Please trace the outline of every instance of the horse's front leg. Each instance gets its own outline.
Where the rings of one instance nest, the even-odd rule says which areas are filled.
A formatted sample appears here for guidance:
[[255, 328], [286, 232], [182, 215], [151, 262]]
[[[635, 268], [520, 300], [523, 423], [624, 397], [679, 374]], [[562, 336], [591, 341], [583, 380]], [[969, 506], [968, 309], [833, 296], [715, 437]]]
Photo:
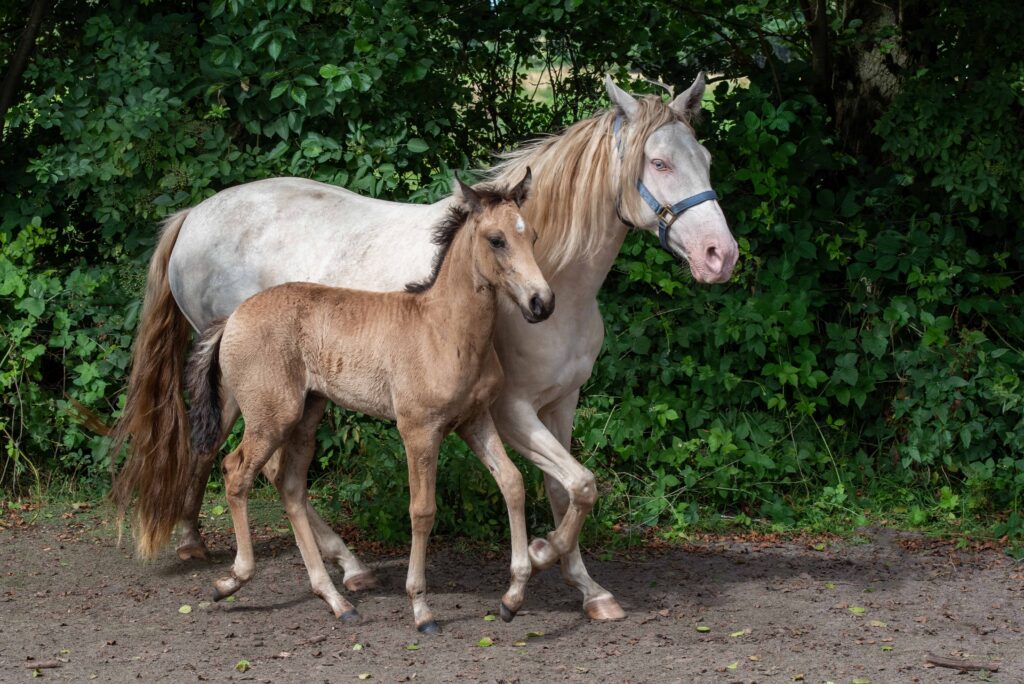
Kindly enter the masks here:
[[[588, 617], [597, 620], [615, 620], [625, 618], [625, 613], [612, 594], [591, 578], [582, 559], [577, 541], [570, 551], [561, 557], [561, 573], [566, 583], [580, 590], [583, 595], [583, 608]], [[572, 428], [580, 390], [576, 390], [542, 410], [539, 417], [568, 452], [571, 447]], [[557, 480], [546, 474], [544, 480], [556, 526], [560, 523], [569, 505], [569, 495]]]
[[462, 424], [458, 429], [458, 433], [490, 471], [503, 495], [508, 511], [511, 541], [511, 569], [512, 581], [508, 590], [501, 600], [500, 615], [505, 622], [510, 622], [521, 607], [525, 597], [525, 589], [532, 570], [527, 547], [527, 534], [525, 518], [525, 492], [521, 473], [508, 457], [489, 411], [485, 410], [479, 415]]
[[441, 628], [434, 619], [426, 600], [425, 562], [428, 539], [436, 514], [436, 476], [438, 453], [443, 434], [441, 429], [413, 420], [403, 419], [400, 415], [398, 425], [406, 450], [410, 496], [409, 508], [411, 521], [412, 539], [406, 588], [413, 605], [415, 624], [421, 633], [440, 634]]
[[492, 414], [502, 437], [526, 458], [536, 465], [546, 474], [557, 480], [568, 493], [569, 501], [561, 521], [546, 539], [534, 539], [529, 546], [529, 555], [534, 568], [538, 570], [546, 569], [571, 550], [575, 544], [586, 516], [593, 507], [597, 497], [596, 479], [592, 473], [576, 461], [540, 420], [531, 404], [522, 400], [501, 396], [492, 408]]
[[[500, 433], [513, 447], [545, 473], [545, 480], [558, 484], [549, 488], [556, 517], [556, 529], [544, 539], [535, 539], [530, 544], [529, 555], [535, 569], [541, 570], [551, 566], [560, 558], [569, 557], [569, 566], [575, 569], [571, 576], [574, 581], [582, 580], [587, 572], [579, 573], [583, 561], [578, 554], [578, 538], [586, 515], [592, 510], [597, 495], [596, 480], [591, 472], [576, 461], [561, 440], [553, 434], [541, 420], [529, 402], [502, 395], [491, 409]], [[592, 619], [618, 619], [625, 615], [609, 593], [594, 582], [585, 580], [576, 585], [584, 592], [584, 611]]]

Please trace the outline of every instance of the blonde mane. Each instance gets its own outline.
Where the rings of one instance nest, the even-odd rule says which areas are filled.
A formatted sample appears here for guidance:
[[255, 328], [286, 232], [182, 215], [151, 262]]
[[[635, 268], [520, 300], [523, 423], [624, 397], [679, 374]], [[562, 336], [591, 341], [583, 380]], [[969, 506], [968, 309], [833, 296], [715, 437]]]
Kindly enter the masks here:
[[639, 219], [647, 209], [635, 188], [635, 181], [642, 176], [644, 160], [644, 144], [651, 133], [668, 123], [679, 121], [690, 125], [658, 97], [651, 95], [639, 99], [637, 113], [620, 129], [622, 161], [616, 164], [619, 154], [613, 135], [614, 120], [621, 111], [616, 108], [601, 111], [591, 118], [575, 123], [559, 134], [538, 139], [502, 156], [500, 162], [489, 171], [488, 178], [496, 184], [511, 184], [523, 175], [527, 166], [532, 167], [533, 179], [529, 199], [524, 206], [524, 213], [538, 234], [537, 260], [544, 273], [551, 277], [572, 262], [591, 258], [599, 249], [613, 218], [616, 199], [621, 198], [620, 215], [634, 223], [643, 223]]

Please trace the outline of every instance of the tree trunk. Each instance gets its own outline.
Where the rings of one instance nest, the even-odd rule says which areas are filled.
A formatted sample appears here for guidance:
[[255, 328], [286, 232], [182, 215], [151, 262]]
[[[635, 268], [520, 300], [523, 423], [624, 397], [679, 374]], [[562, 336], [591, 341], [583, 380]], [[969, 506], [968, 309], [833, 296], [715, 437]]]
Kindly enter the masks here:
[[27, 24], [22, 34], [16, 49], [6, 70], [0, 88], [0, 134], [2, 134], [2, 126], [5, 119], [6, 113], [14, 101], [22, 75], [34, 49], [35, 43], [43, 19], [53, 0], [33, 0]]

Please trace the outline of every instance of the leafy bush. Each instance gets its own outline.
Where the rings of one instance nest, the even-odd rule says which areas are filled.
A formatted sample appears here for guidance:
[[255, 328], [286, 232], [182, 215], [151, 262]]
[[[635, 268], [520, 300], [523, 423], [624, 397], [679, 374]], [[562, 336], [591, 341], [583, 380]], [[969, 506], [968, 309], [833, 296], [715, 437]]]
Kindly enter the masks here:
[[[722, 71], [697, 130], [714, 155], [713, 178], [743, 256], [727, 286], [699, 286], [647, 236], [631, 235], [600, 297], [607, 328], [605, 348], [584, 394], [576, 424], [577, 453], [605, 483], [594, 526], [666, 524], [680, 528], [717, 513], [809, 525], [836, 514], [858, 517], [868, 510], [905, 511], [911, 524], [978, 516], [1000, 533], [1021, 534], [1024, 478], [1022, 375], [1021, 221], [1024, 55], [1012, 32], [1022, 11], [1005, 3], [939, 3], [909, 31], [889, 25], [865, 35], [855, 1], [828, 26], [836, 54], [859, 49], [901, 65], [898, 90], [870, 123], [872, 146], [845, 139], [835, 117], [844, 82], [826, 99], [816, 83], [818, 62], [795, 3], [708, 3], [700, 9], [654, 4], [512, 1], [497, 3], [336, 2], [215, 0], [208, 5], [175, 2], [59, 4], [22, 81], [23, 94], [6, 116], [0, 171], [0, 390], [5, 462], [0, 479], [8, 489], [61, 472], [104, 487], [110, 465], [104, 439], [79, 425], [73, 401], [110, 418], [117, 415], [155, 222], [232, 184], [272, 176], [299, 174], [393, 200], [430, 201], [448, 192], [449, 169], [474, 166], [534, 133], [553, 131], [603, 105], [600, 80], [606, 70], [627, 78], [630, 65], [669, 83], [688, 84], [698, 65]], [[333, 412], [320, 429], [319, 483], [330, 501], [385, 538], [401, 538], [406, 531], [405, 467], [396, 433], [384, 423]], [[484, 469], [452, 438], [441, 456], [438, 528], [490, 539], [505, 525], [504, 505]], [[536, 469], [524, 466], [531, 502], [540, 502], [543, 483]], [[531, 529], [550, 524], [545, 505], [534, 505]]]

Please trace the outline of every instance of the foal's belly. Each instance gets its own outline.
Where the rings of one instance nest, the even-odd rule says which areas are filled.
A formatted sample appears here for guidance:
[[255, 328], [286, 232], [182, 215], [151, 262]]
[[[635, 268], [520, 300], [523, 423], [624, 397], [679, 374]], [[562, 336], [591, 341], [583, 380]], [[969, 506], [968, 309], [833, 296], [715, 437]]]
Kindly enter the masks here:
[[337, 405], [348, 410], [357, 411], [378, 418], [394, 421], [396, 417], [395, 407], [393, 406], [391, 389], [386, 379], [380, 375], [372, 374], [357, 376], [346, 374], [326, 380], [320, 377], [314, 384], [313, 389], [327, 397]]

